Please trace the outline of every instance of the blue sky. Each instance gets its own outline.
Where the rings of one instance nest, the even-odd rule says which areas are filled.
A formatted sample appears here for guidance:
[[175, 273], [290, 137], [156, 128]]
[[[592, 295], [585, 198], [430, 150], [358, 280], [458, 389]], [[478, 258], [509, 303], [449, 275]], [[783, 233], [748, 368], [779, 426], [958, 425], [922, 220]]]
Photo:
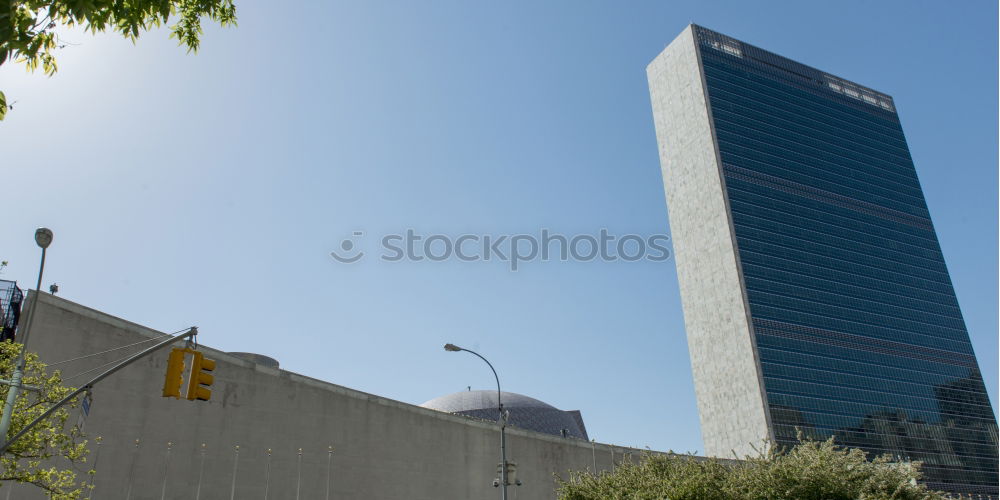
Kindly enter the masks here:
[[58, 282], [64, 298], [167, 332], [198, 324], [202, 343], [225, 350], [261, 352], [278, 358], [285, 369], [379, 395], [417, 404], [448, 392], [493, 386], [492, 374], [477, 358], [441, 350], [448, 341], [478, 350], [495, 364], [505, 387], [566, 409], [581, 409], [592, 438], [617, 444], [683, 451], [702, 450], [674, 262], [534, 262], [513, 273], [501, 262], [382, 262], [371, 257], [349, 266], [328, 257], [354, 231], [365, 231], [358, 248], [375, 253], [378, 236], [412, 229], [427, 234], [598, 233], [668, 233], [668, 224], [644, 67], [691, 21], [894, 96], [995, 409], [998, 367], [997, 2], [686, 2], [504, 2], [309, 2], [278, 10], [273, 2], [238, 2], [239, 28], [207, 27], [200, 54], [187, 55], [162, 31], [147, 34], [135, 45], [117, 37], [69, 32], [56, 77], [28, 73], [13, 63], [0, 67], [0, 86], [16, 107], [0, 126], [0, 151], [7, 216], [0, 219], [0, 258], [11, 261], [2, 277], [33, 285], [38, 255], [31, 234], [42, 224], [55, 230], [44, 284]]

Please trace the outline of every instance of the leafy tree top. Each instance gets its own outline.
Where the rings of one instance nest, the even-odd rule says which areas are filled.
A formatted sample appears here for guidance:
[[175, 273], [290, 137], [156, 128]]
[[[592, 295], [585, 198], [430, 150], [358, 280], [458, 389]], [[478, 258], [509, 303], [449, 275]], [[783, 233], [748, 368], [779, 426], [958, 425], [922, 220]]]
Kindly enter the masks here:
[[[86, 462], [87, 451], [86, 442], [76, 427], [64, 428], [71, 411], [79, 402], [75, 401], [56, 411], [13, 444], [0, 458], [0, 489], [13, 483], [32, 484], [46, 491], [53, 500], [75, 500], [82, 497], [86, 484], [78, 482], [72, 465]], [[38, 390], [21, 390], [16, 401], [8, 437], [15, 434], [74, 389], [64, 386], [59, 372], [46, 373], [45, 365], [39, 362], [37, 354], [28, 352], [22, 382]], [[5, 341], [0, 343], [0, 378], [10, 380], [22, 345]], [[9, 385], [0, 385], [0, 401], [6, 400]]]
[[[198, 50], [203, 31], [201, 21], [206, 17], [224, 26], [236, 25], [236, 12], [233, 0], [14, 0], [0, 2], [0, 66], [9, 60], [25, 64], [30, 72], [41, 67], [44, 73], [50, 76], [58, 70], [54, 51], [61, 45], [55, 28], [79, 26], [92, 33], [115, 31], [134, 42], [141, 33], [168, 23], [174, 15], [178, 21], [170, 27], [170, 37], [174, 38], [190, 52]], [[8, 106], [4, 94], [0, 91], [0, 121], [4, 118]]]

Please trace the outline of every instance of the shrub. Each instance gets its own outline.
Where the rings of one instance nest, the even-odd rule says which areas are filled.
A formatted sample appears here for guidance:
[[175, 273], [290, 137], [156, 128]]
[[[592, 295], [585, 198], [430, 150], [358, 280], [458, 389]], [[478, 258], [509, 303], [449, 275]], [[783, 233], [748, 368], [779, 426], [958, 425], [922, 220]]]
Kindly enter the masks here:
[[837, 446], [831, 438], [825, 441], [807, 440], [788, 450], [780, 450], [775, 446], [767, 446], [768, 451], [739, 461], [722, 461], [675, 454], [645, 454], [639, 463], [624, 462], [613, 471], [594, 475], [588, 472], [571, 472], [568, 480], [558, 479], [558, 499], [563, 500], [875, 500], [945, 500], [945, 495], [928, 490], [916, 481], [920, 478], [920, 462], [892, 462], [887, 455], [869, 460], [863, 451]]

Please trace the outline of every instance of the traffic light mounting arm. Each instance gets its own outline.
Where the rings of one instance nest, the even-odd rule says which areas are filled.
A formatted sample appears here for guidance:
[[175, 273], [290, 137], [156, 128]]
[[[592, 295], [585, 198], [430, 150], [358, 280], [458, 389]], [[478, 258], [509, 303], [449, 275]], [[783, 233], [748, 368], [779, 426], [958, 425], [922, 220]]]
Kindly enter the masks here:
[[192, 327], [186, 332], [169, 338], [149, 348], [134, 355], [97, 376], [69, 394], [31, 422], [23, 427], [20, 431], [0, 446], [0, 454], [4, 453], [14, 442], [28, 432], [29, 430], [49, 416], [59, 408], [67, 403], [80, 394], [90, 389], [97, 383], [121, 369], [150, 354], [179, 340], [186, 339], [196, 336], [198, 332], [197, 327]]

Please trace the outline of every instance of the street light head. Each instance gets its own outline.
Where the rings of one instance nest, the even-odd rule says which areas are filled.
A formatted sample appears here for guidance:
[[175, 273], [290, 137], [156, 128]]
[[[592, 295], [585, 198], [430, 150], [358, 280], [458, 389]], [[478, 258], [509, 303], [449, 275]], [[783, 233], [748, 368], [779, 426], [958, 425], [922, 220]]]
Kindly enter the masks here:
[[449, 343], [444, 346], [445, 351], [456, 352], [463, 350], [461, 348], [455, 345]]
[[42, 227], [37, 229], [35, 233], [35, 240], [37, 245], [45, 250], [51, 243], [53, 238], [53, 233], [50, 229]]

